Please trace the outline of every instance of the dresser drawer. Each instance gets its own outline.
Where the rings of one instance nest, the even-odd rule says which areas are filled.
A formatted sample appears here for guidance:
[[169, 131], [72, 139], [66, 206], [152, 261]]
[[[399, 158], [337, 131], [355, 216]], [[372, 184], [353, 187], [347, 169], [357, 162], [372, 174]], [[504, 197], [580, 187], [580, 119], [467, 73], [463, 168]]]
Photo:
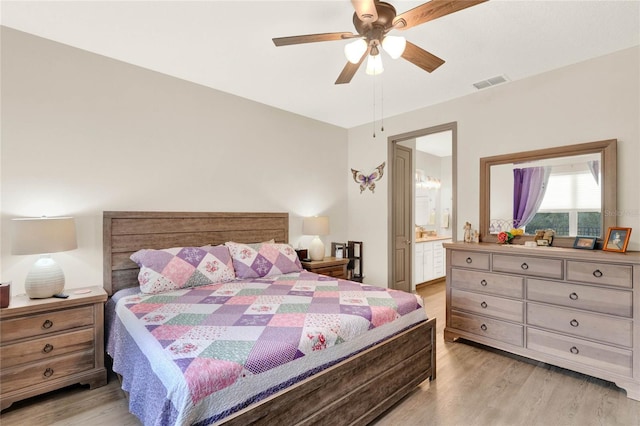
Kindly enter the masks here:
[[532, 303], [527, 303], [527, 325], [533, 325], [577, 336], [628, 347], [632, 347], [632, 335], [633, 325], [632, 320], [617, 318], [581, 311]]
[[94, 344], [94, 331], [92, 327], [86, 329], [37, 338], [28, 341], [0, 346], [0, 356], [1, 362], [0, 367], [4, 369], [12, 366], [41, 360], [73, 352], [92, 349]]
[[583, 364], [592, 367], [598, 368], [626, 376], [632, 376], [632, 352], [630, 351], [583, 340], [534, 329], [528, 327], [527, 332], [527, 348], [533, 350]]
[[454, 308], [506, 320], [517, 322], [523, 322], [524, 302], [483, 294], [453, 289], [451, 296], [452, 300], [451, 305]]
[[32, 387], [77, 373], [93, 369], [95, 365], [94, 350], [86, 350], [88, 351], [79, 352], [33, 363], [7, 368], [2, 368], [0, 375], [0, 380], [2, 383], [2, 393], [5, 394], [12, 391], [28, 387]]
[[5, 343], [15, 340], [67, 330], [74, 328], [92, 325], [94, 320], [94, 310], [93, 306], [84, 306], [25, 317], [5, 320], [0, 323], [0, 342]]
[[486, 253], [482, 253], [467, 251], [452, 251], [451, 258], [452, 266], [464, 267], [465, 268], [483, 270], [489, 270], [489, 261], [490, 255]]
[[512, 345], [523, 346], [523, 326], [489, 318], [467, 314], [457, 311], [453, 311], [451, 319], [451, 327], [457, 329], [478, 335], [501, 341]]
[[527, 299], [596, 312], [621, 316], [631, 318], [633, 314], [632, 304], [632, 292], [628, 291], [566, 283], [557, 282], [532, 279], [527, 279]]
[[560, 259], [545, 258], [522, 256], [501, 255], [495, 254], [493, 257], [493, 271], [504, 272], [526, 275], [560, 279], [563, 279], [563, 261]]
[[567, 280], [574, 281], [605, 285], [628, 288], [632, 288], [632, 266], [628, 265], [574, 261], [567, 261]]
[[456, 288], [463, 289], [516, 298], [523, 298], [524, 294], [524, 279], [521, 277], [508, 275], [494, 274], [486, 272], [474, 271], [452, 268], [451, 271], [451, 287]]

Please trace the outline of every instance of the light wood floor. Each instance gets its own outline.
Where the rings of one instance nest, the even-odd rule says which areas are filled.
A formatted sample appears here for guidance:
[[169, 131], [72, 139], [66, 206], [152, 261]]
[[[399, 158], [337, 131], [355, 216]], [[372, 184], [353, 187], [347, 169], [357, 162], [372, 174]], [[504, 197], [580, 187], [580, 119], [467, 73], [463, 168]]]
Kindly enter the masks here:
[[[468, 343], [445, 343], [442, 338], [445, 319], [445, 305], [444, 282], [420, 288], [418, 292], [424, 297], [428, 314], [437, 318], [437, 380], [426, 382], [377, 421], [375, 426], [452, 425], [460, 426], [483, 425], [497, 426], [504, 425], [549, 426], [580, 425], [616, 425], [625, 426], [640, 425], [640, 403], [626, 398], [625, 392], [611, 383], [541, 363], [530, 361]], [[110, 377], [109, 385], [93, 390], [75, 386], [16, 403], [0, 415], [1, 426], [20, 425], [140, 425], [139, 421], [128, 412], [125, 396], [114, 377]]]

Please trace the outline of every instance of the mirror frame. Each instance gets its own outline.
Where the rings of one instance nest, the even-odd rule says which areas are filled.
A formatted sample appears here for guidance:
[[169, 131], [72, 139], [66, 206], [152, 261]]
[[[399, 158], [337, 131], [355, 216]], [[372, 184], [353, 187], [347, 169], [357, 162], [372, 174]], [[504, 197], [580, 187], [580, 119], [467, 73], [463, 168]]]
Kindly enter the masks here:
[[[513, 163], [526, 162], [545, 159], [597, 153], [601, 154], [601, 186], [602, 234], [598, 239], [597, 248], [601, 248], [608, 228], [617, 226], [617, 216], [615, 212], [617, 205], [617, 139], [606, 140], [558, 147], [480, 158], [480, 202], [479, 221], [480, 233], [482, 242], [497, 242], [497, 236], [489, 233], [490, 221], [490, 171], [492, 166]], [[562, 247], [573, 247], [575, 236], [554, 237], [553, 246]], [[518, 236], [513, 240], [515, 244], [524, 244], [524, 241], [533, 240], [533, 234], [532, 235]]]

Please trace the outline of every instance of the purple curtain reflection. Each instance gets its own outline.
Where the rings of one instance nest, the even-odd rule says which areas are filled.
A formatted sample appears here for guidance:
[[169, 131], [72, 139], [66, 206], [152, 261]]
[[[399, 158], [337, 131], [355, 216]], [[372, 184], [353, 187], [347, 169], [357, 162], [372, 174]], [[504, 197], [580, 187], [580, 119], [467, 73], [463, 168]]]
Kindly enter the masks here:
[[514, 169], [514, 185], [513, 212], [514, 228], [523, 228], [526, 224], [530, 222], [535, 215], [544, 197], [550, 172], [550, 167], [529, 167], [531, 168]]

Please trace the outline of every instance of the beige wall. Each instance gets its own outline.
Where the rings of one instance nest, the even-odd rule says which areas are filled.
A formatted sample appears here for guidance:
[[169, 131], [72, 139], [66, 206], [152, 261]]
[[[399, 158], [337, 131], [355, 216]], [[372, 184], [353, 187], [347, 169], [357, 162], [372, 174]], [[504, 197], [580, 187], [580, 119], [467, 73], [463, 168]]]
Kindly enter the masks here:
[[21, 217], [70, 215], [76, 217], [79, 249], [53, 255], [65, 272], [68, 288], [102, 284], [102, 210], [237, 211], [281, 211], [290, 213], [290, 242], [307, 244], [309, 237], [301, 237], [302, 216], [325, 214], [330, 216], [331, 235], [324, 238], [325, 242], [346, 240], [347, 195], [344, 178], [347, 174], [347, 130], [305, 118], [244, 99], [6, 28], [1, 28], [2, 75], [1, 184], [2, 234], [0, 280], [13, 280], [12, 294], [22, 293], [24, 277], [36, 256], [11, 256], [10, 251], [10, 218]]
[[[457, 223], [471, 222], [474, 227], [479, 223], [478, 197], [479, 157], [614, 138], [618, 138], [618, 225], [634, 228], [628, 250], [640, 250], [640, 193], [637, 185], [640, 180], [640, 122], [640, 47], [635, 47], [525, 79], [501, 85], [441, 104], [391, 118], [385, 118], [385, 133], [372, 140], [370, 124], [349, 130], [349, 165], [369, 166], [387, 160], [387, 137], [454, 121], [458, 123], [457, 196]], [[348, 186], [349, 208], [349, 239], [364, 240], [366, 282], [385, 284], [388, 280], [388, 178], [377, 185], [376, 195], [361, 196], [354, 185]]]

